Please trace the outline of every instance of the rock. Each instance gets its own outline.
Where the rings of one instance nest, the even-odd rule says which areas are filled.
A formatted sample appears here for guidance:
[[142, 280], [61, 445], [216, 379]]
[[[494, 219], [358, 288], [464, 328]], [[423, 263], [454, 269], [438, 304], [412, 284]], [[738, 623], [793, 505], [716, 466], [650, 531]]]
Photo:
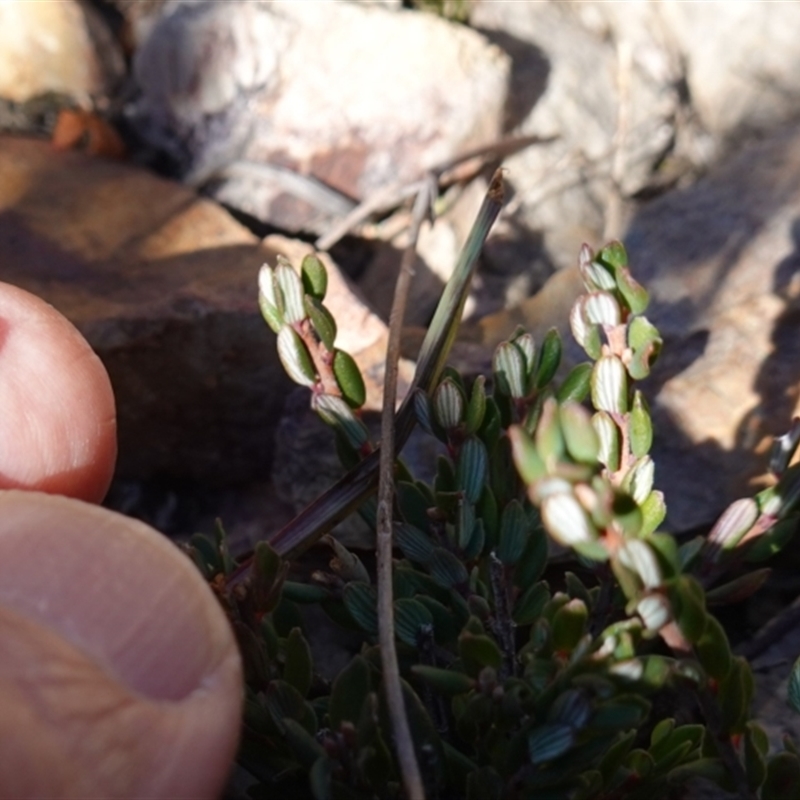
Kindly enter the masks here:
[[[275, 238], [263, 244], [219, 207], [183, 187], [127, 165], [91, 158], [75, 152], [56, 153], [43, 142], [0, 136], [0, 244], [4, 279], [43, 296], [76, 324], [102, 358], [110, 374], [118, 403], [120, 448], [118, 478], [139, 480], [192, 481], [221, 486], [266, 476], [270, 468], [274, 433], [290, 383], [277, 360], [275, 338], [258, 313], [256, 279], [259, 266], [282, 252], [294, 260], [307, 246]], [[331, 261], [331, 299], [340, 327], [339, 341], [352, 352], [367, 373], [371, 403], [379, 403], [385, 328], [349, 291]]]
[[150, 141], [172, 149], [188, 179], [199, 184], [215, 177], [211, 190], [218, 199], [283, 229], [319, 231], [351, 207], [353, 199], [364, 197], [389, 182], [417, 180], [423, 170], [467, 148], [489, 142], [499, 135], [507, 87], [508, 59], [474, 31], [426, 14], [351, 3], [226, 2], [168, 6], [135, 57], [135, 74], [144, 94], [137, 110], [138, 125]]
[[651, 64], [655, 61], [681, 61], [691, 103], [703, 126], [720, 142], [756, 132], [763, 133], [798, 116], [797, 103], [800, 98], [796, 77], [800, 64], [794, 33], [800, 23], [800, 7], [792, 3], [770, 6], [759, 4], [684, 3], [673, 0], [658, 3], [610, 4], [592, 1], [573, 4], [604, 20], [609, 33], [616, 38], [623, 36], [633, 42]]
[[14, 2], [0, 3], [0, 97], [20, 103], [42, 94], [53, 92], [69, 95], [89, 108], [93, 98], [106, 97], [125, 70], [122, 55], [94, 11], [85, 5], [72, 0], [56, 2]]
[[[640, 62], [639, 51], [634, 48], [627, 63], [611, 42], [586, 30], [567, 3], [499, 3], [482, 0], [472, 11], [471, 22], [512, 55], [512, 103], [509, 122], [520, 132], [552, 137], [552, 142], [527, 149], [506, 160], [507, 178], [515, 193], [506, 221], [531, 233], [541, 233], [545, 255], [557, 269], [570, 265], [583, 241], [599, 241], [611, 226], [621, 233], [625, 208], [618, 210], [612, 220], [611, 207], [650, 184], [653, 168], [667, 149], [674, 134], [673, 118], [677, 99], [671, 86], [654, 82]], [[624, 138], [618, 134], [620, 97], [624, 101]]]

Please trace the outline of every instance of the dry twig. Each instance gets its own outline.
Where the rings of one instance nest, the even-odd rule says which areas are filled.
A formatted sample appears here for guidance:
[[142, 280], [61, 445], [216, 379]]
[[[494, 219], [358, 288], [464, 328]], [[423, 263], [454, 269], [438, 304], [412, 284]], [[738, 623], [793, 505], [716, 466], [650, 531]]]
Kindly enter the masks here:
[[407, 795], [412, 800], [424, 800], [424, 789], [406, 713], [396, 653], [393, 608], [392, 536], [395, 448], [395, 405], [401, 329], [412, 275], [418, 237], [422, 222], [429, 213], [435, 192], [434, 177], [430, 176], [419, 189], [415, 203], [409, 243], [404, 253], [396, 285], [389, 325], [382, 414], [377, 521], [377, 574], [379, 642], [381, 655], [383, 679], [393, 730], [395, 747]]

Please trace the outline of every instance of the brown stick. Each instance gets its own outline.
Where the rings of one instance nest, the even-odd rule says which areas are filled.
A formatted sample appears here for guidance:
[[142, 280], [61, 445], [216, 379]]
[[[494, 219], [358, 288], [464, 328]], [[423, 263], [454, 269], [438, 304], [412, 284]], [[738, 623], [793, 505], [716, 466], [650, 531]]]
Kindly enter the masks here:
[[382, 414], [377, 521], [377, 576], [379, 641], [384, 685], [394, 736], [394, 742], [404, 786], [409, 800], [424, 800], [425, 793], [406, 713], [396, 652], [393, 608], [392, 541], [395, 447], [395, 407], [401, 328], [411, 281], [420, 227], [430, 208], [432, 195], [429, 182], [424, 182], [418, 193], [415, 203], [409, 244], [404, 253], [396, 285], [389, 325]]

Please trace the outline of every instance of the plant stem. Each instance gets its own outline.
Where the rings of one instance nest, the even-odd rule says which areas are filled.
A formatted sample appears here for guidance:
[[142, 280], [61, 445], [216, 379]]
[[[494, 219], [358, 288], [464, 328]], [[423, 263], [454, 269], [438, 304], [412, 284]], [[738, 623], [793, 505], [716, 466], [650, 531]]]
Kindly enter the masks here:
[[389, 325], [382, 413], [377, 522], [377, 600], [379, 640], [383, 680], [393, 731], [395, 748], [406, 793], [410, 800], [424, 800], [425, 793], [404, 703], [396, 651], [393, 606], [392, 541], [395, 447], [395, 406], [397, 391], [397, 376], [400, 351], [400, 336], [411, 279], [420, 227], [430, 208], [432, 192], [426, 182], [416, 197], [409, 243], [404, 253], [396, 285]]

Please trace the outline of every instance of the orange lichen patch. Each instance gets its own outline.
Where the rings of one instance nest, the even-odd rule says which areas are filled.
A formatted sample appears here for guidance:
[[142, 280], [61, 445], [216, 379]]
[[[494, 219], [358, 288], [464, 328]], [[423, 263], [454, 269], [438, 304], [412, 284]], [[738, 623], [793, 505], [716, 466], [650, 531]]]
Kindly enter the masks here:
[[80, 149], [91, 155], [120, 159], [126, 155], [126, 148], [120, 136], [110, 124], [93, 113], [81, 110], [65, 109], [59, 113], [52, 135], [51, 142], [56, 150]]

